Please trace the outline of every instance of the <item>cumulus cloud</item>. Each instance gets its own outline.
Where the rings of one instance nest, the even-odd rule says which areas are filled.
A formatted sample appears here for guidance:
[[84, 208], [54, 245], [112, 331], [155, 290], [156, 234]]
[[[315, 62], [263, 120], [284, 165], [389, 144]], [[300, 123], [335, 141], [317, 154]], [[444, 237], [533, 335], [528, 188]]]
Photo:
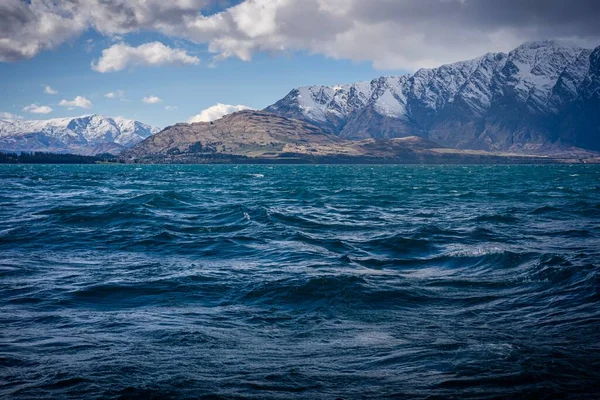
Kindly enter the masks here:
[[178, 109], [178, 108], [179, 107], [175, 106], [168, 105], [164, 107], [165, 110], [170, 111]]
[[36, 114], [47, 114], [52, 112], [53, 110], [50, 106], [40, 105], [33, 103], [29, 105], [24, 107], [23, 110], [24, 111]]
[[16, 119], [23, 119], [23, 117], [19, 115], [14, 114], [9, 112], [0, 112], [0, 119], [9, 119], [13, 120]]
[[[104, 35], [125, 38], [132, 32], [155, 32], [171, 37], [208, 45], [216, 60], [234, 57], [249, 61], [256, 52], [278, 52], [303, 51], [335, 58], [371, 62], [378, 68], [411, 69], [477, 56], [488, 51], [508, 50], [527, 40], [553, 38], [574, 40], [589, 46], [600, 44], [600, 25], [597, 20], [600, 10], [600, 2], [587, 0], [282, 0], [245, 0], [216, 14], [202, 15], [204, 7], [219, 0], [80, 0], [58, 1], [34, 0], [3, 0], [0, 4], [0, 61], [11, 61], [31, 57], [44, 50], [53, 48], [91, 28]], [[197, 64], [200, 60], [182, 51], [154, 42], [136, 48], [120, 42], [104, 50], [101, 58], [92, 66], [100, 72], [116, 71], [136, 65]]]
[[200, 16], [190, 19], [175, 32], [197, 42], [208, 42], [210, 50], [219, 58], [235, 57], [248, 61], [255, 52], [306, 51], [335, 58], [372, 62], [375, 67], [385, 69], [414, 69], [433, 66], [481, 55], [489, 51], [507, 51], [525, 41], [543, 38], [575, 38], [582, 42], [600, 44], [600, 27], [596, 17], [600, 12], [600, 2], [556, 0], [532, 0], [525, 2], [517, 0], [320, 0], [248, 0], [221, 13], [207, 17]]
[[76, 2], [49, 2], [41, 0], [33, 0], [29, 2], [20, 0], [2, 0], [0, 4], [0, 62], [14, 61], [33, 57], [42, 50], [51, 49], [70, 39], [79, 35], [86, 30], [89, 24], [81, 9]]
[[141, 66], [180, 65], [190, 64], [195, 65], [199, 63], [200, 59], [194, 56], [189, 55], [186, 51], [169, 47], [160, 42], [151, 42], [135, 47], [130, 46], [123, 42], [114, 45], [102, 51], [102, 55], [98, 61], [92, 63], [92, 69], [102, 73], [119, 71], [129, 67]]
[[226, 115], [243, 110], [248, 110], [252, 108], [244, 105], [230, 105], [219, 103], [215, 105], [203, 110], [198, 114], [194, 116], [189, 119], [189, 123], [204, 122], [210, 122], [221, 118]]
[[36, 0], [1, 0], [0, 5], [0, 62], [8, 62], [31, 58], [41, 51], [52, 49], [65, 42], [79, 36], [91, 27], [103, 35], [111, 36], [124, 35], [142, 30], [160, 32], [181, 23], [185, 18], [196, 15], [207, 6], [221, 0], [133, 0], [129, 1], [117, 0], [78, 0], [58, 1]]
[[110, 99], [115, 99], [119, 98], [121, 99], [125, 97], [125, 91], [123, 90], [116, 90], [118, 91], [110, 92], [105, 94], [104, 97]]
[[54, 95], [60, 93], [55, 89], [54, 89], [50, 86], [49, 85], [45, 85], [44, 88], [44, 93]]
[[76, 107], [88, 109], [92, 107], [92, 102], [86, 98], [82, 96], [77, 96], [72, 100], [71, 101], [64, 99], [59, 102], [59, 106]]
[[142, 97], [142, 102], [146, 103], [147, 104], [156, 104], [162, 102], [162, 101], [163, 100], [156, 96], [154, 96], [150, 95], [152, 96], [147, 96], [143, 98]]

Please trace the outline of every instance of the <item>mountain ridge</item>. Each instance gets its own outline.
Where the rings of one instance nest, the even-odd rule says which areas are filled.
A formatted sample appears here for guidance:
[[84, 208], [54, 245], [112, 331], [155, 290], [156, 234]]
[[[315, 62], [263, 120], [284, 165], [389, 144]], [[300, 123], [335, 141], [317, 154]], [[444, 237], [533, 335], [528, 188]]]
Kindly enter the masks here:
[[476, 58], [430, 69], [421, 69], [412, 74], [376, 78], [370, 81], [351, 84], [327, 86], [306, 86], [294, 89], [283, 98], [265, 109], [269, 112], [310, 122], [331, 133], [351, 139], [376, 138], [389, 138], [415, 135], [457, 148], [497, 151], [537, 152], [544, 153], [563, 150], [570, 147], [579, 147], [590, 150], [600, 150], [599, 124], [581, 124], [580, 119], [589, 117], [595, 122], [594, 111], [600, 95], [600, 47], [589, 49], [555, 41], [525, 42], [508, 53], [489, 53]]
[[331, 134], [310, 123], [263, 111], [249, 110], [233, 113], [213, 122], [181, 123], [168, 127], [119, 155], [121, 162], [150, 164], [157, 163], [197, 164], [214, 163], [273, 163], [278, 164], [301, 163], [367, 163], [382, 164], [421, 163], [444, 164], [467, 163], [537, 163], [560, 162], [598, 162], [598, 155], [576, 153], [560, 158], [467, 150], [459, 150], [442, 146], [432, 141], [416, 136], [386, 139], [369, 138], [360, 140], [351, 140]]
[[131, 147], [153, 134], [161, 130], [141, 122], [120, 117], [108, 117], [97, 114], [87, 114], [77, 117], [55, 118], [44, 120], [0, 119], [0, 150], [7, 151], [43, 151], [61, 153], [70, 153], [86, 155], [93, 155], [103, 153], [111, 153], [116, 154], [127, 148]]

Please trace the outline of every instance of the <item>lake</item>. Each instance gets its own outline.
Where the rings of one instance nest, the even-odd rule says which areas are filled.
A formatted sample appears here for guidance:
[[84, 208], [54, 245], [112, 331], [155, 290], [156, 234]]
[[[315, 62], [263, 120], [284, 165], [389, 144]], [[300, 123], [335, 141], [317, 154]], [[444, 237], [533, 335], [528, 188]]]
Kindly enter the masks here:
[[501, 397], [584, 398], [597, 395], [600, 388], [600, 166], [571, 165], [523, 166], [440, 166], [70, 165], [0, 165], [0, 398], [316, 398], [447, 397], [484, 399]]

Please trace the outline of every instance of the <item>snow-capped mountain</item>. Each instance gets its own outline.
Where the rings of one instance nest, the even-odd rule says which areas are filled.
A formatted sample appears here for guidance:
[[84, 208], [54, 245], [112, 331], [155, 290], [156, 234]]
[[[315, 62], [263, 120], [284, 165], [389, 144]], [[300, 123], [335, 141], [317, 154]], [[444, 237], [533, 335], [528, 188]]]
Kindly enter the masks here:
[[361, 82], [347, 85], [302, 87], [291, 91], [286, 97], [265, 109], [283, 116], [306, 120], [340, 136], [353, 139], [368, 138], [389, 138], [416, 135], [454, 147], [492, 150], [543, 151], [573, 146], [600, 151], [600, 47], [593, 50], [555, 41], [527, 42], [509, 53], [490, 53], [475, 59], [442, 66], [434, 69], [422, 69], [411, 75], [378, 78], [370, 82]]
[[153, 134], [161, 129], [143, 123], [118, 117], [112, 118], [95, 114], [72, 118], [60, 118], [44, 120], [38, 120], [0, 119], [0, 150], [11, 151], [43, 151], [92, 155], [106, 152], [116, 154], [136, 144]]

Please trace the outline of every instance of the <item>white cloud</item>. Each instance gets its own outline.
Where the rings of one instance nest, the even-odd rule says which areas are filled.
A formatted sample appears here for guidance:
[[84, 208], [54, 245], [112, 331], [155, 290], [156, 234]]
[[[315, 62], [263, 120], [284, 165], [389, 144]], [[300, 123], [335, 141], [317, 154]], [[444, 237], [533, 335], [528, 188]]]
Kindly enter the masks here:
[[50, 86], [49, 85], [45, 85], [44, 89], [44, 93], [54, 95], [60, 93], [55, 89], [54, 89]]
[[[174, 30], [177, 34], [199, 43], [207, 42], [217, 61], [233, 57], [249, 62], [255, 52], [267, 52], [271, 53], [301, 51], [328, 56], [337, 59], [346, 59], [371, 62], [374, 67], [382, 69], [416, 69], [422, 67], [433, 67], [444, 63], [475, 57], [490, 51], [509, 50], [522, 42], [531, 32], [524, 34], [516, 29], [506, 29], [501, 26], [488, 30], [479, 28], [476, 23], [467, 24], [469, 10], [461, 13], [461, 0], [276, 0], [247, 0], [218, 14], [189, 18], [184, 25]], [[478, 2], [467, 2], [468, 6]]]
[[98, 61], [92, 63], [92, 69], [102, 73], [119, 71], [129, 67], [142, 66], [177, 65], [181, 65], [190, 64], [195, 65], [199, 64], [200, 59], [194, 56], [189, 55], [186, 51], [169, 47], [160, 42], [151, 42], [135, 47], [130, 46], [125, 43], [118, 43], [102, 51], [102, 55]]
[[69, 101], [64, 99], [59, 102], [60, 107], [61, 106], [74, 107], [84, 108], [88, 109], [92, 107], [92, 102], [86, 98], [81, 96], [76, 96], [73, 100]]
[[251, 108], [247, 106], [243, 105], [228, 105], [219, 103], [204, 110], [203, 110], [198, 114], [190, 118], [188, 122], [190, 123], [203, 122], [208, 122], [213, 121], [219, 119], [228, 114], [244, 110], [250, 110]]
[[38, 105], [34, 103], [31, 104], [23, 108], [23, 112], [24, 111], [37, 114], [47, 114], [52, 112], [53, 110], [51, 107], [43, 105]]
[[77, 37], [91, 28], [106, 36], [117, 36], [139, 31], [158, 31], [167, 30], [181, 23], [184, 18], [198, 14], [202, 8], [219, 0], [135, 0], [130, 1], [118, 0], [78, 0], [58, 1], [36, 0], [25, 1], [21, 0], [1, 0], [0, 5], [0, 62], [10, 62], [30, 58], [45, 50], [52, 49], [69, 40]]
[[380, 68], [413, 69], [478, 56], [488, 51], [506, 51], [527, 40], [546, 38], [571, 38], [583, 43], [598, 45], [600, 41], [600, 25], [597, 20], [600, 10], [600, 2], [587, 0], [330, 0], [245, 0], [218, 13], [207, 16], [202, 14], [204, 7], [222, 0], [79, 0], [59, 1], [37, 0], [1, 0], [0, 5], [0, 62], [29, 58], [79, 36], [88, 29], [121, 41], [105, 50], [93, 67], [100, 72], [117, 71], [138, 65], [197, 64], [200, 60], [179, 49], [170, 48], [158, 42], [132, 47], [122, 42], [131, 32], [152, 32], [207, 45], [218, 61], [232, 56], [249, 61], [256, 52], [272, 53], [302, 51], [334, 58], [367, 61]]
[[89, 26], [87, 18], [75, 2], [51, 2], [39, 0], [26, 1], [16, 0], [1, 0], [0, 5], [0, 62], [14, 61], [33, 57], [41, 51], [54, 48], [64, 42], [83, 33]]
[[152, 96], [147, 96], [142, 99], [143, 102], [147, 104], [156, 104], [162, 102], [162, 101], [163, 100], [156, 96], [154, 96], [150, 95]]
[[175, 106], [168, 105], [163, 108], [168, 111], [179, 109], [177, 108], [179, 107]]
[[198, 43], [207, 43], [216, 60], [234, 57], [249, 61], [256, 52], [273, 53], [303, 51], [335, 58], [370, 62], [378, 69], [414, 69], [437, 66], [444, 63], [476, 57], [490, 51], [508, 51], [527, 40], [546, 38], [579, 38], [581, 43], [593, 39], [596, 46], [600, 43], [600, 27], [596, 17], [600, 11], [600, 3], [586, 0], [511, 0], [496, 1], [472, 0], [246, 0], [217, 14], [207, 16], [199, 15], [186, 17], [181, 24], [159, 28], [166, 34], [183, 37]]
[[116, 90], [118, 91], [110, 92], [105, 94], [104, 97], [109, 99], [124, 98], [125, 94], [125, 91], [121, 90]]
[[0, 119], [23, 119], [23, 117], [19, 115], [13, 114], [9, 112], [0, 112]]

